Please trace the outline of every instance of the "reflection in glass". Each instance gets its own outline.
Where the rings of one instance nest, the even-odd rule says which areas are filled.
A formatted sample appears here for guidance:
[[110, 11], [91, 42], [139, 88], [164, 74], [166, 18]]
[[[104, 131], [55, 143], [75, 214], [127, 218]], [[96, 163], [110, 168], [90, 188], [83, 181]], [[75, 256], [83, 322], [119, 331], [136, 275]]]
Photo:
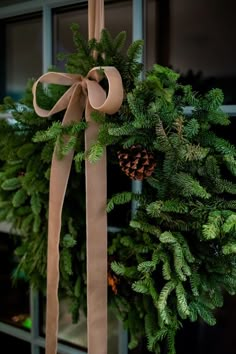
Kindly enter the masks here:
[[235, 334], [236, 296], [225, 295], [225, 303], [223, 308], [217, 309], [215, 316], [218, 323], [214, 326], [210, 326], [201, 320], [197, 323], [186, 323], [177, 336], [177, 353], [188, 354], [235, 354], [236, 340]]
[[12, 96], [16, 100], [20, 98], [25, 89], [28, 79], [39, 77], [42, 73], [42, 21], [39, 17], [10, 22], [6, 24], [6, 67], [6, 95]]
[[159, 48], [158, 42], [159, 38], [159, 2], [155, 0], [147, 0], [145, 3], [146, 6], [145, 11], [146, 16], [144, 17], [145, 21], [144, 28], [144, 51], [145, 49], [144, 55], [144, 59], [145, 71], [151, 69], [152, 65], [156, 63], [159, 56], [158, 50]]
[[31, 325], [29, 303], [29, 289], [28, 284], [24, 278], [24, 274], [19, 274], [13, 283], [13, 279], [17, 265], [17, 260], [13, 254], [14, 246], [13, 242], [10, 235], [4, 233], [0, 233], [0, 304], [1, 302], [0, 311], [0, 321], [28, 330], [30, 329]]
[[167, 64], [182, 74], [184, 83], [191, 83], [196, 90], [204, 91], [212, 87], [221, 87], [225, 93], [225, 103], [229, 103], [236, 102], [235, 86], [236, 82], [236, 48], [234, 44], [235, 40], [236, 26], [235, 18], [236, 4], [235, 0], [229, 0], [225, 1], [219, 0], [212, 0], [208, 1], [204, 0], [172, 0], [169, 4], [169, 18], [166, 19], [170, 26], [169, 31], [170, 35], [169, 40], [169, 56]]
[[[14, 353], [18, 353], [31, 354], [31, 345], [25, 341], [21, 340], [6, 334], [2, 333], [0, 333], [1, 351], [1, 353], [10, 353], [10, 354]], [[4, 348], [5, 350], [2, 349]]]

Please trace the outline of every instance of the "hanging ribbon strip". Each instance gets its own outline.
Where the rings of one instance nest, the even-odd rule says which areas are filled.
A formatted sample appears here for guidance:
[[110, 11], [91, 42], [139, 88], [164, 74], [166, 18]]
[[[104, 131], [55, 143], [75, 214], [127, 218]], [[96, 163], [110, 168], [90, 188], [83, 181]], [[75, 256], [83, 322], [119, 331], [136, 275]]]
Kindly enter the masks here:
[[[61, 125], [65, 125], [81, 120], [84, 113], [88, 126], [85, 132], [85, 151], [89, 149], [92, 142], [96, 141], [98, 130], [98, 124], [91, 119], [91, 111], [96, 110], [109, 114], [117, 112], [123, 100], [123, 90], [121, 76], [115, 67], [94, 67], [85, 78], [80, 75], [51, 72], [42, 75], [35, 83], [32, 90], [33, 94], [33, 103], [35, 111], [40, 117], [48, 117], [65, 109], [66, 111]], [[106, 171], [106, 153], [95, 165], [85, 161], [86, 189], [86, 217], [87, 239], [87, 270], [88, 344], [88, 354], [107, 354], [107, 226], [106, 203], [106, 186], [107, 182]], [[59, 309], [58, 291], [59, 279], [59, 246], [63, 203], [69, 177], [74, 151], [72, 151], [62, 159], [58, 160], [55, 146], [52, 160], [50, 178], [48, 233], [47, 268], [47, 293], [46, 316], [46, 354], [57, 354], [57, 344]], [[37, 87], [40, 82], [70, 86], [68, 89], [51, 110], [42, 109], [37, 105], [36, 94]], [[109, 90], [107, 95], [99, 83], [101, 76], [101, 68], [108, 82]]]

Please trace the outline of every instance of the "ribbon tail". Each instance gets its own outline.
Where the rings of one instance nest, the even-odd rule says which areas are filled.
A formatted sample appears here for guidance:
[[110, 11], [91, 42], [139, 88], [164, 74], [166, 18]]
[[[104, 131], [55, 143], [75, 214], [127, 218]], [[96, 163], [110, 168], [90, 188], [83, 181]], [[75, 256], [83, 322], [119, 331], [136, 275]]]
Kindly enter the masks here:
[[[87, 243], [87, 310], [88, 350], [88, 354], [107, 354], [107, 228], [106, 197], [107, 193], [106, 186], [107, 182], [106, 169], [106, 154], [104, 154], [102, 159], [93, 164], [87, 160], [85, 161], [86, 175], [86, 203]], [[89, 121], [89, 126], [86, 130], [85, 135], [85, 146], [86, 152], [90, 147], [91, 142], [96, 141], [98, 130], [98, 124], [92, 121]], [[91, 107], [88, 103], [86, 111], [86, 118], [88, 121], [91, 111]]]
[[73, 157], [73, 150], [61, 160], [57, 160], [56, 151], [54, 151], [51, 168], [50, 181], [49, 208], [48, 240], [47, 271], [47, 292], [46, 315], [46, 354], [57, 354], [57, 342], [58, 328], [59, 310], [58, 289], [59, 281], [59, 248], [61, 224], [61, 218], [63, 203], [68, 181]]
[[[57, 350], [58, 323], [59, 315], [59, 302], [58, 298], [59, 276], [59, 249], [61, 225], [62, 210], [66, 191], [71, 168], [74, 152], [72, 149], [63, 159], [58, 159], [57, 154], [57, 143], [53, 154], [50, 175], [49, 210], [48, 227], [48, 239], [47, 262], [47, 292], [46, 315], [46, 354], [56, 354]], [[74, 90], [69, 105], [62, 122], [62, 126], [81, 119], [85, 104], [85, 99], [82, 94], [79, 98], [76, 94], [80, 91]]]

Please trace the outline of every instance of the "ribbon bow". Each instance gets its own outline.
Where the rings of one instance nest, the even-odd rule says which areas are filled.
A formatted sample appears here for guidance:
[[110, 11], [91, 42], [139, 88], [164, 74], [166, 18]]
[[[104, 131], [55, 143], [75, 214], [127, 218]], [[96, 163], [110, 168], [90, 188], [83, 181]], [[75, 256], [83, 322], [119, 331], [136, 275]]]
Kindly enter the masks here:
[[[115, 67], [94, 67], [85, 78], [81, 75], [52, 72], [42, 75], [35, 83], [32, 89], [34, 110], [40, 117], [48, 117], [62, 110], [66, 110], [62, 123], [64, 125], [81, 120], [84, 112], [88, 127], [85, 132], [85, 150], [88, 150], [97, 137], [99, 125], [91, 119], [91, 111], [96, 110], [109, 114], [113, 114], [119, 110], [123, 100], [123, 90], [121, 76]], [[85, 161], [86, 191], [86, 225], [87, 259], [87, 304], [88, 352], [94, 354], [107, 354], [107, 226], [106, 203], [106, 153], [95, 165]], [[67, 154], [63, 159], [59, 160], [56, 155], [56, 146], [52, 158], [50, 178], [48, 233], [47, 266], [47, 295], [46, 318], [46, 354], [56, 354], [57, 348], [57, 343], [59, 308], [58, 294], [59, 274], [59, 246], [61, 226], [61, 219], [63, 204], [73, 158], [74, 150]], [[68, 89], [51, 110], [42, 109], [37, 105], [36, 94], [37, 87], [40, 82], [70, 86]], [[107, 79], [109, 87], [108, 95], [98, 83], [101, 79], [101, 70]]]

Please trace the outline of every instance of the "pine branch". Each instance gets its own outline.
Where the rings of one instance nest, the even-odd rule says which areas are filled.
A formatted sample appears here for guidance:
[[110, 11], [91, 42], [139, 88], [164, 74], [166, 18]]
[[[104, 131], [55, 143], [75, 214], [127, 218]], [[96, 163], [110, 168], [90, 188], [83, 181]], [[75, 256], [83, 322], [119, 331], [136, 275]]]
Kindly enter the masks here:
[[180, 316], [182, 319], [186, 319], [189, 315], [190, 313], [189, 308], [187, 303], [186, 294], [185, 290], [181, 282], [178, 282], [178, 283], [175, 289], [176, 293], [177, 301], [177, 306], [178, 312]]
[[172, 281], [167, 282], [160, 292], [160, 294], [158, 302], [158, 307], [160, 312], [160, 316], [164, 323], [167, 325], [171, 323], [171, 319], [169, 314], [168, 311], [167, 300], [169, 296], [174, 289], [176, 285], [174, 281], [170, 280]]
[[172, 176], [172, 182], [178, 187], [181, 192], [182, 195], [186, 197], [195, 196], [205, 199], [209, 199], [210, 195], [203, 186], [199, 185], [201, 184], [191, 176], [188, 174], [183, 172], [179, 172]]
[[200, 126], [196, 118], [191, 118], [185, 125], [183, 128], [183, 131], [184, 135], [187, 139], [191, 139], [196, 136], [199, 132]]
[[115, 195], [108, 201], [107, 206], [107, 212], [109, 212], [113, 210], [115, 206], [116, 205], [120, 205], [128, 203], [135, 198], [134, 194], [131, 192], [123, 192]]

